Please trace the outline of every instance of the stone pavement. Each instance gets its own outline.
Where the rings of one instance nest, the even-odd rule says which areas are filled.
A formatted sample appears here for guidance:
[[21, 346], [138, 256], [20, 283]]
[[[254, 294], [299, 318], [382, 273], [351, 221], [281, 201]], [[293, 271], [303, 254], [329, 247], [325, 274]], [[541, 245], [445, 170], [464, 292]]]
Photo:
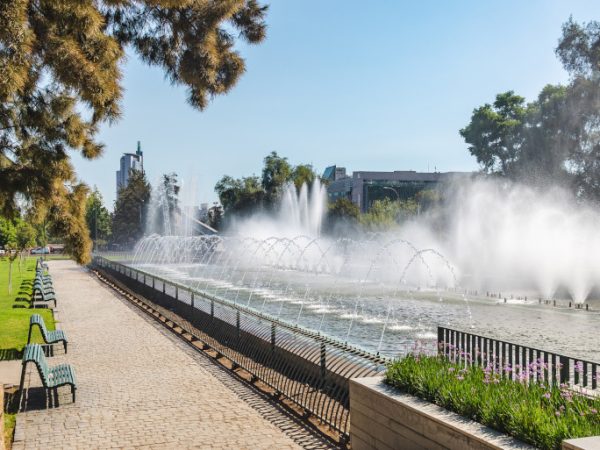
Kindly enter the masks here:
[[252, 389], [219, 368], [207, 357], [195, 351], [151, 319], [129, 304], [87, 272], [70, 261], [51, 261], [50, 268], [58, 298], [61, 323], [69, 338], [69, 354], [50, 357], [50, 364], [66, 361], [74, 366], [78, 384], [76, 403], [71, 403], [69, 387], [59, 388], [60, 407], [45, 409], [42, 393], [34, 387], [42, 385], [31, 364], [26, 384], [30, 389], [25, 412], [18, 414], [14, 450], [34, 448], [162, 448], [264, 449], [323, 448], [328, 445], [296, 423], [281, 410], [271, 404]]

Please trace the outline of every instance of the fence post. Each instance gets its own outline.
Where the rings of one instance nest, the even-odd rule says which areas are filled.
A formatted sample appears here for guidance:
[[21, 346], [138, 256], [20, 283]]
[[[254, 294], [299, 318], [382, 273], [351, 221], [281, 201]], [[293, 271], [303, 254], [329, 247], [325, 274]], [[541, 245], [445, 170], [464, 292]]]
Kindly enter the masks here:
[[276, 342], [276, 327], [275, 323], [271, 323], [271, 348], [273, 352], [275, 350]]
[[214, 300], [211, 299], [211, 320], [214, 320]]
[[178, 300], [178, 287], [179, 286], [175, 285], [175, 299]]
[[444, 331], [442, 327], [438, 326], [437, 329], [437, 337], [438, 351], [438, 355], [442, 354], [445, 355], [444, 336]]
[[191, 292], [191, 306], [193, 310], [195, 306], [194, 305], [195, 301], [194, 300], [194, 292]]
[[240, 334], [240, 314], [239, 309], [236, 313], [236, 320], [237, 336], [239, 342]]
[[570, 374], [569, 365], [569, 360], [567, 357], [560, 355], [559, 358], [559, 364], [561, 364], [560, 369], [560, 382], [561, 384], [566, 383], [568, 382]]
[[325, 379], [326, 373], [326, 344], [322, 342], [320, 348], [320, 367], [321, 377]]
[[156, 278], [152, 277], [152, 288], [155, 289], [155, 279]]

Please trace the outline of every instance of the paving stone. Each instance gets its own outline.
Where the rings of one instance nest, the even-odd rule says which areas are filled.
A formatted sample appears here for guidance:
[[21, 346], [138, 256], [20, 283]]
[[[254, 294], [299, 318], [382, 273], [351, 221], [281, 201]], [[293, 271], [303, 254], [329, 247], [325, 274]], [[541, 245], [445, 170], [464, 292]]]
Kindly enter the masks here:
[[[69, 387], [59, 389], [59, 408], [29, 408], [17, 416], [14, 450], [37, 448], [267, 448], [285, 449], [308, 448], [326, 448], [328, 444], [305, 430], [274, 405], [218, 367], [205, 356], [198, 353], [119, 296], [84, 269], [69, 261], [51, 261], [50, 268], [60, 308], [61, 326], [69, 337], [69, 353], [56, 355], [48, 360], [51, 365], [66, 361], [74, 367], [78, 384], [76, 403], [72, 403]], [[28, 376], [31, 396], [41, 383], [37, 374], [31, 367]]]

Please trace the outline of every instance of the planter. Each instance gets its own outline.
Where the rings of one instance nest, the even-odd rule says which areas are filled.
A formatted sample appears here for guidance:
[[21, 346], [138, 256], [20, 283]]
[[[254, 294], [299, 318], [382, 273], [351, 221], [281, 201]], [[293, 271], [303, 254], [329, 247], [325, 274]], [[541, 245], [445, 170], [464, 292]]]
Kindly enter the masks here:
[[[383, 377], [370, 377], [350, 379], [350, 437], [353, 450], [378, 449], [453, 449], [460, 450], [479, 449], [533, 449], [530, 445], [428, 402], [401, 392], [383, 382]], [[562, 445], [562, 450], [600, 450], [600, 436], [565, 440]]]
[[377, 449], [453, 449], [459, 450], [476, 449], [533, 449], [529, 445], [425, 401], [401, 392], [394, 388], [385, 384], [382, 377], [351, 379], [350, 384], [350, 431], [352, 450]]

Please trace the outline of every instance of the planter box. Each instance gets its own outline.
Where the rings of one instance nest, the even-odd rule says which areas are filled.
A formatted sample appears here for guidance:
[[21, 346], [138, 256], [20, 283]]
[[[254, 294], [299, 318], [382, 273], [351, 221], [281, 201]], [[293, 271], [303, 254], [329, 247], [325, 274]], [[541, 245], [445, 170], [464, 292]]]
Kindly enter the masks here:
[[[534, 449], [531, 446], [457, 414], [410, 395], [402, 393], [395, 388], [384, 383], [382, 377], [350, 379], [350, 435], [352, 450], [379, 449], [385, 450], [400, 449], [453, 449], [457, 450], [484, 449]], [[562, 450], [600, 450], [600, 436], [565, 440], [562, 445]]]
[[458, 450], [479, 449], [533, 449], [529, 445], [425, 401], [401, 392], [394, 388], [385, 384], [382, 377], [355, 378], [350, 381], [350, 429], [352, 450], [379, 449], [454, 449]]

